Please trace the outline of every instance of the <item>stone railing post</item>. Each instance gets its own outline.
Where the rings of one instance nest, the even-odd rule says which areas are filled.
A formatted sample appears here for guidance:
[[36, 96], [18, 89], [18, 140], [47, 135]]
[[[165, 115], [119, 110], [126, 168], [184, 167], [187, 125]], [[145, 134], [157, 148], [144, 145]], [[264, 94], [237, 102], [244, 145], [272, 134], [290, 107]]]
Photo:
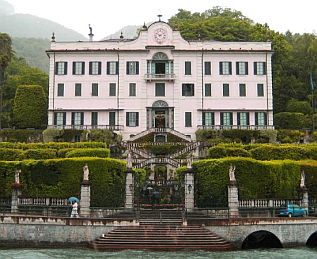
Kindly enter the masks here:
[[11, 206], [11, 213], [18, 213], [19, 198], [21, 185], [19, 175], [20, 177], [21, 170], [16, 170], [15, 173], [15, 180], [13, 184], [12, 182], [12, 189]]
[[125, 208], [129, 208], [129, 209], [133, 208], [134, 198], [134, 181], [133, 172], [132, 168], [128, 168], [126, 172], [126, 178], [125, 195]]
[[194, 208], [194, 195], [195, 191], [194, 180], [194, 171], [191, 166], [190, 169], [189, 167], [185, 172], [185, 209], [188, 211], [192, 211]]
[[89, 170], [87, 165], [86, 164], [83, 168], [84, 173], [83, 180], [81, 185], [80, 202], [80, 216], [85, 217], [89, 217], [90, 215], [90, 187], [89, 174]]

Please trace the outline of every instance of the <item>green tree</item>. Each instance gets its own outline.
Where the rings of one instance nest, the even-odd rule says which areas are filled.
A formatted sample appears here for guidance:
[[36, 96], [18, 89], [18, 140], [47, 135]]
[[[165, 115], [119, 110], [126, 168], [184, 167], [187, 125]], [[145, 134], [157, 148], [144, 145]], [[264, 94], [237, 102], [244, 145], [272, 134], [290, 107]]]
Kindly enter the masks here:
[[305, 101], [299, 101], [294, 99], [290, 99], [292, 100], [288, 101], [286, 109], [287, 112], [293, 112], [302, 113], [306, 115], [308, 115], [312, 113], [312, 108], [309, 102]]
[[21, 129], [30, 128], [35, 128], [37, 129], [46, 128], [47, 122], [47, 104], [43, 88], [37, 85], [23, 85], [18, 87], [16, 93], [14, 101], [13, 113], [14, 123], [16, 127]]
[[12, 44], [11, 39], [9, 35], [5, 33], [0, 33], [0, 130], [2, 127], [2, 123], [1, 125], [2, 117], [2, 102], [3, 90], [3, 86], [5, 79], [5, 71], [7, 67], [11, 60], [13, 54], [12, 51]]
[[15, 96], [16, 90], [19, 85], [40, 85], [44, 90], [46, 97], [48, 94], [48, 75], [37, 68], [30, 67], [27, 63], [23, 58], [17, 58], [13, 56], [11, 61], [7, 68], [7, 79], [4, 85], [3, 90], [3, 127], [12, 127], [12, 111], [13, 101]]

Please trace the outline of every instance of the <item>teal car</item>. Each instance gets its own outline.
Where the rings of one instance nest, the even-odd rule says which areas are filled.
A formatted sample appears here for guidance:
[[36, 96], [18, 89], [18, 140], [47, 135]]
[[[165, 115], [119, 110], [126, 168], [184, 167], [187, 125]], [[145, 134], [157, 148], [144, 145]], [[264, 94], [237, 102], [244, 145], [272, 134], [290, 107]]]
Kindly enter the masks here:
[[279, 214], [279, 216], [298, 217], [296, 216], [305, 216], [307, 215], [307, 211], [306, 209], [299, 206], [300, 205], [293, 204], [289, 204], [284, 207], [280, 209]]

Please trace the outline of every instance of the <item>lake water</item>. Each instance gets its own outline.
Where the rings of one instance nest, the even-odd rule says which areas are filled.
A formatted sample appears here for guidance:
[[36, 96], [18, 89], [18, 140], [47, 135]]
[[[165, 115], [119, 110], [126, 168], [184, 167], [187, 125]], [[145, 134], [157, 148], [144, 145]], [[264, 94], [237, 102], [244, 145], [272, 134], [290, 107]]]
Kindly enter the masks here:
[[317, 249], [303, 248], [292, 248], [290, 249], [248, 250], [229, 252], [156, 252], [134, 251], [110, 252], [97, 252], [92, 250], [80, 249], [77, 250], [73, 249], [12, 249], [8, 250], [4, 249], [0, 250], [0, 259], [35, 259], [33, 258], [46, 259], [55, 258], [64, 259], [77, 258], [75, 259], [86, 258], [128, 258], [133, 259], [138, 258], [142, 259], [147, 258], [151, 259], [160, 258], [174, 258], [172, 259], [181, 258], [201, 259], [203, 258], [226, 259], [253, 259], [251, 258], [260, 259], [280, 259], [284, 258], [291, 259], [310, 259], [317, 258]]

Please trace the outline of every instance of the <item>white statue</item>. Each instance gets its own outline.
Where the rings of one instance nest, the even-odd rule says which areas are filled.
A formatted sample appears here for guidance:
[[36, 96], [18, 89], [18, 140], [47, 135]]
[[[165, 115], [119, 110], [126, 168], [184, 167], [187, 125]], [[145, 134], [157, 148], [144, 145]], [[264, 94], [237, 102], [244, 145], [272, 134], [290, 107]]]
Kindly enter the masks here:
[[83, 168], [83, 180], [85, 181], [89, 181], [89, 169], [87, 164], [85, 164], [85, 166]]
[[303, 169], [301, 172], [301, 174], [300, 187], [303, 188], [305, 188], [305, 174]]
[[236, 182], [235, 173], [235, 166], [231, 165], [230, 164], [229, 171], [229, 180], [234, 182], [235, 180]]
[[18, 168], [15, 172], [15, 183], [18, 184], [20, 183], [19, 174], [20, 176], [21, 170], [19, 169]]
[[132, 168], [132, 157], [131, 152], [129, 152], [127, 158], [127, 168], [130, 169]]
[[192, 168], [193, 158], [192, 156], [191, 156], [187, 158], [187, 167], [188, 169]]

